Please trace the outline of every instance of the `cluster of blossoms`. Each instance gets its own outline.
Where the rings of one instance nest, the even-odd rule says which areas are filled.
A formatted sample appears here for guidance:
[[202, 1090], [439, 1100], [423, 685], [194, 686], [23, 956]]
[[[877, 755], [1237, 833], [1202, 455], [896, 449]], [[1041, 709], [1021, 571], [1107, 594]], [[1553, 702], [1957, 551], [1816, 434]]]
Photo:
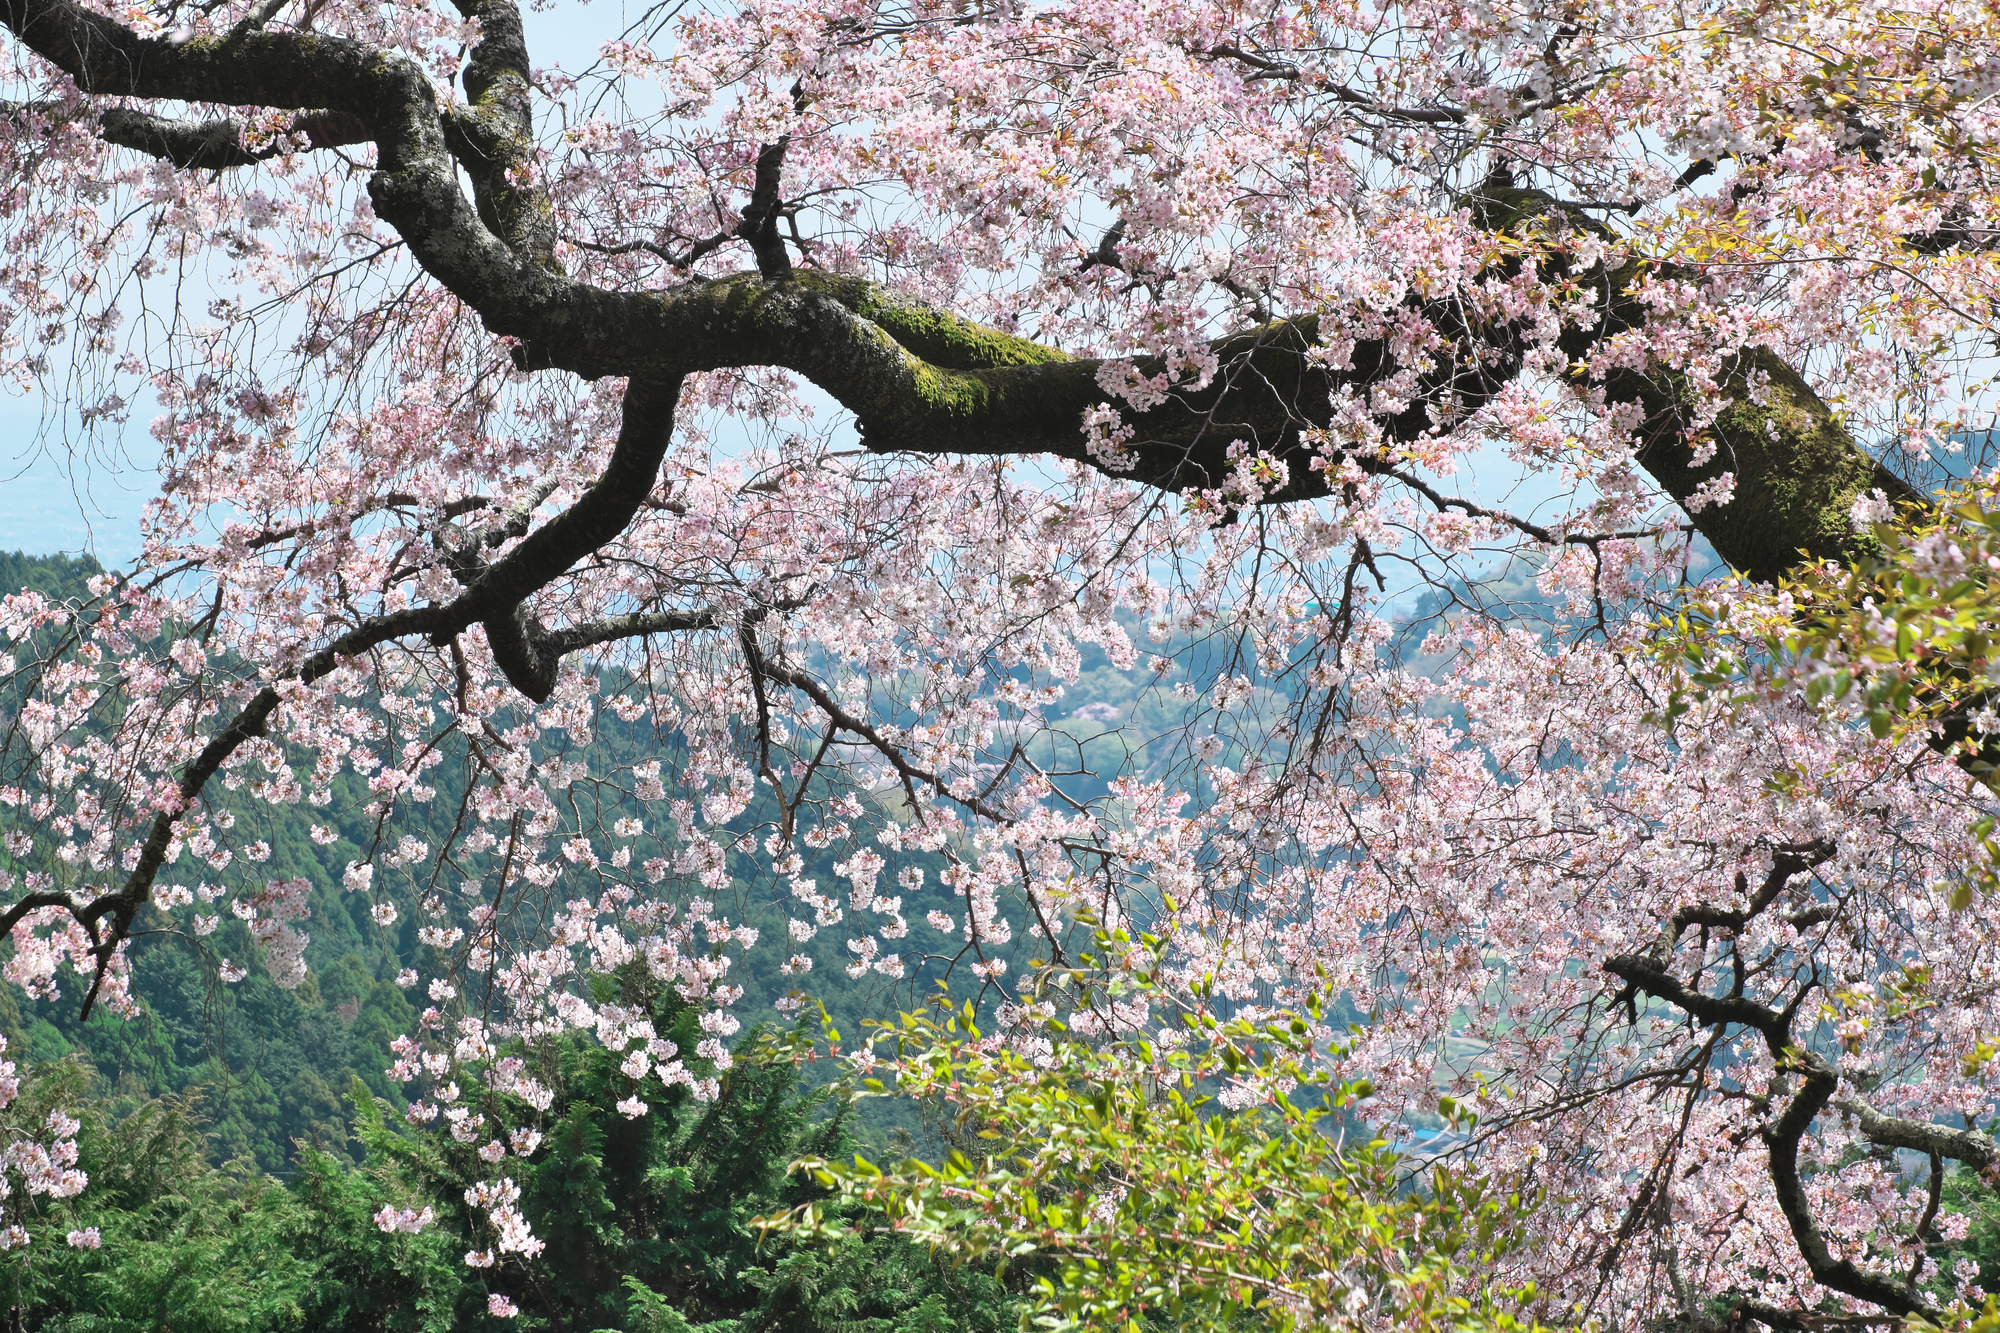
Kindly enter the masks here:
[[[1777, 509], [1753, 452], [1800, 428], [1894, 442], [1915, 471], [1992, 417], [1978, 365], [2000, 284], [1991, 144], [2000, 140], [2000, 36], [1989, 4], [1723, 4], [1704, 28], [1640, 2], [1249, 5], [1232, 0], [875, 10], [776, 0], [684, 11], [656, 38], [606, 47], [606, 78], [659, 83], [658, 113], [609, 120], [598, 87], [560, 69], [516, 70], [529, 147], [483, 182], [478, 236], [609, 308], [631, 294], [703, 330], [671, 390], [593, 361], [575, 376], [536, 368], [579, 351], [521, 334], [420, 236], [383, 220], [416, 153], [271, 109], [231, 110], [245, 180], [157, 163], [107, 142], [97, 104], [22, 33], [8, 56], [19, 132], [0, 144], [0, 374], [90, 384], [79, 426], [106, 429], [151, 400], [162, 471], [136, 563], [70, 603], [28, 590], [0, 601], [10, 719], [0, 791], [14, 985], [134, 1014], [124, 937], [143, 908], [195, 941], [247, 929], [256, 959], [215, 959], [217, 976], [304, 983], [315, 883], [269, 876], [276, 825], [304, 813], [318, 847], [354, 840], [335, 875], [423, 1010], [392, 1050], [408, 1111], [497, 1170], [465, 1195], [494, 1236], [467, 1264], [528, 1264], [542, 1251], [501, 1163], [536, 1154], [553, 1094], [528, 1073], [536, 1043], [584, 1034], [618, 1056], [625, 1116], [720, 1094], [754, 948], [779, 952], [794, 1013], [831, 954], [854, 982], [913, 988], [942, 973], [998, 999], [1002, 1031], [1129, 1035], [1157, 1024], [1156, 1001], [1249, 1014], [1333, 993], [1367, 1029], [1329, 1062], [1378, 1089], [1369, 1113], [1413, 1143], [1449, 1102], [1480, 1117], [1460, 1148], [1562, 1200], [1510, 1276], [1614, 1321], [1727, 1291], [1818, 1308], [1756, 1119], [1791, 1077], [1770, 1049], [1702, 1016], [1726, 973], [1745, 1014], [1783, 1013], [1847, 1099], [1798, 1146], [1815, 1227], [1862, 1272], [1909, 1271], [1919, 1220], [1865, 1140], [1870, 1115], [1927, 1124], [1991, 1106], [2000, 906], [1953, 897], [1992, 801], [1913, 735], [1879, 742], [1815, 700], [1785, 694], [1666, 717], [1675, 681], [1646, 655], [1653, 597], [1697, 569], [1688, 521], [1725, 536]], [[453, 83], [491, 25], [427, 5], [315, 4], [316, 39], [395, 51], [427, 114], [483, 124]], [[715, 321], [837, 307], [861, 333], [848, 382], [804, 333], [741, 352]], [[33, 1195], [82, 1189], [65, 1120], [10, 1144], [3, 1169]], [[687, 1051], [602, 987], [640, 973], [702, 1015]], [[170, 28], [121, 12], [160, 57], [262, 12], [227, 0]], [[1027, 371], [1053, 365], [1094, 399], [1038, 434]], [[762, 243], [734, 220], [775, 160], [783, 170]], [[795, 376], [815, 372], [867, 428], [861, 449]], [[215, 275], [206, 311], [161, 290], [199, 263]], [[1514, 482], [1549, 500], [1530, 516], [1496, 498]], [[385, 1206], [378, 1227], [413, 1233], [429, 1215]], [[1916, 553], [1934, 574], [1965, 560], [1947, 541]], [[1091, 690], [1136, 679], [1130, 717]], [[1526, 182], [1571, 201], [1535, 212]]]
[[293, 989], [303, 982], [307, 971], [303, 953], [311, 938], [291, 924], [309, 917], [308, 900], [312, 886], [308, 879], [269, 882], [262, 892], [230, 903], [232, 914], [250, 924], [250, 931], [274, 983], [283, 989]]
[[428, 1205], [420, 1211], [405, 1209], [397, 1209], [386, 1204], [374, 1217], [377, 1229], [385, 1233], [396, 1233], [419, 1234], [435, 1220], [432, 1210]]
[[485, 1211], [496, 1238], [493, 1249], [469, 1252], [464, 1261], [472, 1267], [491, 1267], [495, 1262], [495, 1250], [503, 1254], [516, 1252], [530, 1259], [542, 1252], [545, 1244], [534, 1236], [526, 1220], [515, 1206], [520, 1196], [520, 1188], [510, 1177], [491, 1182], [481, 1182], [467, 1189], [464, 1196], [468, 1206]]
[[[77, 1168], [79, 1121], [58, 1109], [49, 1111], [37, 1125], [10, 1131], [8, 1143], [0, 1150], [0, 1250], [10, 1250], [29, 1244], [32, 1236], [22, 1222], [6, 1217], [6, 1202], [20, 1192], [31, 1198], [67, 1199], [81, 1194], [88, 1184], [88, 1175]], [[21, 1091], [15, 1061], [0, 1059], [0, 1112], [12, 1106]], [[66, 1240], [73, 1247], [96, 1249], [101, 1243], [97, 1227], [70, 1232]], [[0, 1038], [0, 1053], [6, 1050], [5, 1038]], [[27, 1209], [16, 1207], [17, 1214]]]

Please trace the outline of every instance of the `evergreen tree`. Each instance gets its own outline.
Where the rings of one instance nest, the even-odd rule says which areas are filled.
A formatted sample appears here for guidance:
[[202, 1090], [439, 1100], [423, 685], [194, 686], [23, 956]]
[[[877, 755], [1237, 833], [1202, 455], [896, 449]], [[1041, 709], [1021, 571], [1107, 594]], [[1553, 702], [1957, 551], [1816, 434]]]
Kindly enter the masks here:
[[[765, 1029], [743, 1039], [712, 1103], [676, 1086], [636, 1118], [619, 1110], [632, 1082], [619, 1071], [620, 1056], [574, 1036], [529, 1053], [537, 1079], [554, 1092], [541, 1145], [528, 1156], [493, 1166], [443, 1128], [409, 1134], [357, 1086], [358, 1134], [368, 1153], [360, 1173], [384, 1200], [411, 1212], [431, 1208], [442, 1232], [461, 1238], [448, 1257], [495, 1247], [464, 1195], [474, 1183], [504, 1175], [519, 1184], [521, 1210], [546, 1248], [529, 1262], [506, 1254], [495, 1268], [461, 1268], [455, 1327], [478, 1327], [495, 1295], [520, 1309], [512, 1328], [727, 1333], [994, 1333], [1016, 1325], [1007, 1292], [982, 1270], [952, 1265], [897, 1237], [851, 1232], [821, 1243], [761, 1238], [753, 1221], [823, 1196], [820, 1188], [787, 1173], [793, 1160], [852, 1154], [851, 1113], [824, 1088], [802, 1088], [803, 1044]], [[352, 1321], [410, 1291], [410, 1270], [382, 1262], [403, 1236], [382, 1237], [354, 1200], [354, 1178], [323, 1155], [310, 1154], [296, 1188], [316, 1211], [328, 1261], [340, 1274], [313, 1315], [332, 1327], [372, 1327]], [[627, 969], [616, 1001], [648, 1012], [661, 1036], [688, 1050], [700, 1039], [697, 1011], [639, 969]], [[517, 1123], [533, 1114], [515, 1106], [504, 1119]]]
[[[825, 1088], [802, 1088], [799, 1044], [759, 1030], [746, 1036], [707, 1104], [678, 1087], [636, 1119], [617, 1110], [628, 1089], [614, 1055], [578, 1037], [534, 1052], [542, 1080], [555, 1091], [540, 1145], [496, 1168], [441, 1127], [413, 1127], [357, 1075], [348, 1088], [363, 1159], [357, 1167], [329, 1146], [297, 1143], [291, 1180], [276, 1181], [249, 1152], [218, 1168], [209, 1161], [212, 1144], [239, 1134], [240, 1109], [203, 1131], [200, 1092], [146, 1098], [108, 1087], [77, 1054], [31, 1073], [0, 1127], [25, 1131], [59, 1109], [81, 1120], [76, 1142], [91, 1188], [32, 1219], [30, 1245], [0, 1255], [0, 1293], [12, 1328], [104, 1333], [138, 1329], [432, 1333], [481, 1328], [595, 1333], [999, 1333], [1017, 1323], [1008, 1291], [980, 1269], [953, 1265], [902, 1239], [858, 1229], [823, 1240], [762, 1239], [753, 1221], [822, 1197], [822, 1190], [787, 1173], [791, 1161], [852, 1153], [850, 1114]], [[468, 1267], [466, 1251], [493, 1248], [464, 1191], [499, 1172], [520, 1184], [520, 1206], [547, 1247], [531, 1261], [508, 1255], [494, 1267]], [[697, 1011], [632, 975], [623, 1001], [648, 1007], [660, 1032], [690, 1047], [698, 1040]], [[383, 1228], [384, 1210], [435, 1219], [418, 1230]]]

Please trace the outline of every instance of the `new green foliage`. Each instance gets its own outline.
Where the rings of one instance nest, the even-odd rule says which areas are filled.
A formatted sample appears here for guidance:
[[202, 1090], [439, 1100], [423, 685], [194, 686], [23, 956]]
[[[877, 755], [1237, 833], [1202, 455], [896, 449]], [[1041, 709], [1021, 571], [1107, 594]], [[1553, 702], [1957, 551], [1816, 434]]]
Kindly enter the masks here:
[[[1336, 1110], [1370, 1090], [1329, 1080], [1310, 1057], [1320, 1018], [1279, 1015], [1266, 1024], [1220, 1023], [1205, 1013], [1148, 1037], [1083, 1039], [1051, 1021], [1038, 1041], [999, 1043], [983, 1037], [970, 1008], [938, 1017], [903, 1015], [856, 1062], [885, 1076], [868, 1082], [882, 1095], [932, 1097], [953, 1108], [964, 1147], [935, 1164], [912, 1160], [890, 1167], [826, 1156], [801, 1164], [851, 1208], [863, 1204], [889, 1232], [968, 1258], [1038, 1264], [1024, 1327], [1128, 1333], [1160, 1328], [1216, 1333], [1393, 1327], [1419, 1333], [1528, 1333], [1542, 1304], [1532, 1286], [1502, 1277], [1541, 1201], [1468, 1172], [1437, 1168], [1417, 1173], [1380, 1143], [1341, 1144], [1326, 1132], [1314, 1096]], [[775, 1235], [850, 1235], [856, 1219], [810, 1199], [765, 1223]], [[1243, 1098], [1233, 1114], [1206, 1095], [1220, 1084]], [[1447, 1115], [1473, 1118], [1445, 1099]]]
[[[79, 1057], [47, 1066], [31, 1078], [3, 1124], [31, 1129], [59, 1106], [80, 1117], [79, 1158], [92, 1187], [27, 1219], [35, 1240], [0, 1257], [0, 1292], [17, 1327], [65, 1330], [376, 1330], [421, 1333], [487, 1328], [689, 1333], [998, 1333], [1018, 1322], [1007, 1291], [985, 1272], [944, 1262], [910, 1241], [857, 1229], [819, 1241], [760, 1240], [751, 1219], [823, 1197], [820, 1189], [786, 1171], [792, 1160], [852, 1151], [849, 1117], [824, 1091], [801, 1088], [803, 1046], [758, 1032], [743, 1041], [713, 1103], [676, 1088], [634, 1119], [616, 1108], [631, 1089], [614, 1055], [581, 1036], [548, 1043], [534, 1054], [536, 1072], [555, 1093], [538, 1150], [490, 1166], [440, 1128], [415, 1128], [357, 1078], [350, 1086], [361, 1153], [358, 1167], [325, 1150], [300, 1144], [289, 1182], [271, 1179], [247, 1156], [218, 1168], [209, 1163], [198, 1094], [151, 1099], [106, 1087]], [[531, 1261], [505, 1254], [497, 1267], [468, 1267], [466, 1252], [492, 1246], [483, 1216], [466, 1205], [467, 1186], [505, 1174], [521, 1185], [521, 1208], [547, 1248]], [[693, 1009], [633, 977], [625, 1001], [649, 1006], [660, 1031], [690, 1046], [700, 1037]], [[377, 1225], [383, 1207], [431, 1211], [435, 1221], [416, 1234]], [[103, 1248], [72, 1248], [64, 1233], [95, 1227]], [[521, 1314], [505, 1321], [488, 1313], [491, 1294], [508, 1296]]]

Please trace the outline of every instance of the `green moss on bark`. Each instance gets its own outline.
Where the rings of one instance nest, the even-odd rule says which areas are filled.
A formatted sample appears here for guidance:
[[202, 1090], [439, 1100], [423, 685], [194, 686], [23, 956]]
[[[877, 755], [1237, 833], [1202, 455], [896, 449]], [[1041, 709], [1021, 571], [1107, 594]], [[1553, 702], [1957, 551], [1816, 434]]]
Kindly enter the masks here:
[[[1701, 486], [1730, 472], [1736, 481], [1731, 502], [1695, 512], [1698, 527], [1731, 566], [1761, 580], [1774, 580], [1805, 559], [1847, 559], [1860, 554], [1864, 540], [1851, 523], [1851, 508], [1858, 495], [1878, 487], [1893, 500], [1916, 499], [1915, 493], [1866, 452], [1800, 376], [1771, 350], [1759, 347], [1745, 351], [1729, 362], [1722, 385], [1732, 401], [1690, 447], [1682, 428], [1692, 397], [1683, 376], [1664, 372], [1635, 387], [1636, 375], [1616, 376], [1606, 388], [1638, 398], [1648, 407], [1647, 442], [1639, 460], [1677, 501], [1686, 506]], [[1695, 447], [1713, 443], [1713, 456], [1696, 465]]]
[[880, 285], [863, 279], [837, 276], [808, 270], [795, 273], [792, 280], [827, 296], [886, 330], [903, 348], [935, 368], [965, 371], [1005, 366], [1061, 363], [1071, 359], [1066, 353], [923, 304], [900, 300]]

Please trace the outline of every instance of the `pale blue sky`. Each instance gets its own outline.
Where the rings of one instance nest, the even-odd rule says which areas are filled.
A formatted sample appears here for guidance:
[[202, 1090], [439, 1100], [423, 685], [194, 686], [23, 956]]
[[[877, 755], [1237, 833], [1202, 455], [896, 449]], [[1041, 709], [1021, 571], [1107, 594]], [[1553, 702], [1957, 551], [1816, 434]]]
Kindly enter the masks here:
[[38, 554], [91, 552], [107, 565], [126, 563], [139, 552], [139, 522], [146, 500], [158, 491], [154, 471], [159, 452], [147, 432], [148, 413], [135, 413], [117, 447], [99, 446], [82, 455], [72, 455], [64, 445], [60, 420], [44, 419], [44, 403], [38, 396], [0, 396], [0, 548]]

